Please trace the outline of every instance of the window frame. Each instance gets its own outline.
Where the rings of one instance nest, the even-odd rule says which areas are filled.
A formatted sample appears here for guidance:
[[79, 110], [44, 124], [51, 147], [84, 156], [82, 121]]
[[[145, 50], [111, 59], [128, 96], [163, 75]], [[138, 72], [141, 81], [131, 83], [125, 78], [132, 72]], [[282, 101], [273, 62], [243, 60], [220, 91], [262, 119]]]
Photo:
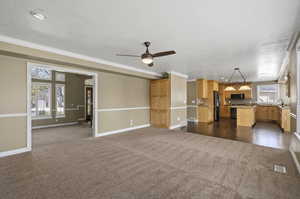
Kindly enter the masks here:
[[[31, 78], [35, 80], [50, 81], [52, 81], [53, 77], [53, 71], [52, 70], [45, 67], [32, 67], [31, 70]], [[50, 75], [49, 79], [34, 77], [33, 78], [32, 71], [32, 70], [36, 68], [39, 68], [44, 69], [50, 71]]]
[[[66, 81], [66, 73], [57, 71], [55, 71], [55, 82], [62, 82], [64, 85]], [[64, 80], [58, 80], [57, 77], [58, 74], [64, 75]]]
[[[279, 85], [278, 83], [271, 83], [269, 84], [263, 84], [257, 85], [257, 103], [260, 104], [274, 105], [277, 104], [276, 100], [277, 102], [280, 98], [280, 94]], [[272, 103], [268, 102], [259, 102], [260, 90], [262, 89], [259, 87], [263, 86], [267, 86], [270, 85], [275, 85], [276, 87], [276, 94], [275, 98], [276, 96], [275, 102]]]
[[[49, 104], [50, 111], [50, 115], [42, 116], [40, 115], [32, 116], [32, 120], [39, 120], [48, 119], [52, 119], [52, 86], [51, 82], [41, 82], [33, 81], [31, 84], [32, 88], [34, 84], [39, 85], [45, 85], [49, 86], [48, 96]], [[38, 112], [38, 105], [36, 108], [36, 115]]]
[[[55, 118], [65, 118], [66, 116], [66, 105], [65, 107], [66, 103], [66, 84], [62, 83], [56, 83], [55, 81], [55, 109], [56, 107], [55, 114]], [[64, 113], [62, 114], [56, 114], [58, 113], [57, 108], [58, 110], [57, 101], [57, 91], [56, 93], [57, 86], [63, 86], [64, 88]]]

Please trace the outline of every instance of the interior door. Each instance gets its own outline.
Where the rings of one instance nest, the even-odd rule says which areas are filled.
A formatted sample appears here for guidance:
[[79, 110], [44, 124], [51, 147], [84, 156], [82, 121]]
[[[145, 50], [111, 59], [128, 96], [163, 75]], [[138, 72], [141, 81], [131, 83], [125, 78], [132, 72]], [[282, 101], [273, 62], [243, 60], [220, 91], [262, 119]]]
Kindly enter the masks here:
[[91, 87], [86, 87], [86, 107], [85, 105], [86, 109], [86, 121], [92, 121], [93, 117], [93, 88]]

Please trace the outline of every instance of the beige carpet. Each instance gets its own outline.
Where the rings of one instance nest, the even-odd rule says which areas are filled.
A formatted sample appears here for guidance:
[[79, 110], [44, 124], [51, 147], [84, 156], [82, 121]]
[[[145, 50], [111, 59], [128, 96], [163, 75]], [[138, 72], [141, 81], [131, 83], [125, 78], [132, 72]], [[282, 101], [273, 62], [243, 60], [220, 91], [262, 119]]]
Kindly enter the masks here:
[[[246, 143], [182, 132], [150, 128], [125, 133], [98, 138], [90, 138], [45, 146], [37, 149], [30, 153], [0, 159], [0, 198], [7, 199], [13, 198], [24, 199], [32, 199], [36, 198], [43, 199], [51, 198], [59, 199], [63, 198], [82, 199], [108, 198], [123, 199], [172, 198], [189, 199], [213, 199], [225, 198], [229, 199], [252, 198], [267, 199], [271, 198], [286, 199], [300, 199], [300, 180], [288, 151], [263, 147]], [[281, 164], [287, 166], [287, 175], [273, 172], [273, 164]]]
[[47, 145], [54, 144], [63, 143], [67, 141], [73, 141], [78, 140], [84, 138], [92, 137], [92, 128], [87, 124], [85, 123], [81, 125], [64, 126], [60, 127], [47, 128], [37, 129], [33, 129], [32, 132], [33, 142], [32, 140], [33, 147], [34, 149], [38, 147], [42, 147]]

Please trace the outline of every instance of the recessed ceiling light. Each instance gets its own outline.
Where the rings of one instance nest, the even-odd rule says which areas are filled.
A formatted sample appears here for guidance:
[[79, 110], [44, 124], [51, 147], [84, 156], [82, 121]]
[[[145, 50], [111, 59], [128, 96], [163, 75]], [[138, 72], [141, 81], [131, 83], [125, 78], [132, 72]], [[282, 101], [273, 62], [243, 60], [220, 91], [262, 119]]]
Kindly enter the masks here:
[[31, 13], [30, 14], [35, 18], [39, 20], [43, 20], [47, 18], [46, 17], [45, 15], [41, 13], [41, 10], [33, 10], [29, 12]]

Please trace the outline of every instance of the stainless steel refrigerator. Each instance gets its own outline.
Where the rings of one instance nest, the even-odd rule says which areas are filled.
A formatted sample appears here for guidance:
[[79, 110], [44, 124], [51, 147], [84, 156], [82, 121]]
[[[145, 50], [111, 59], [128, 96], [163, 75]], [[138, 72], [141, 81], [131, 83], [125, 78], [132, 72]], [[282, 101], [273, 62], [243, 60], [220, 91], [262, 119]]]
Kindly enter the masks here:
[[219, 95], [217, 91], [215, 91], [213, 92], [214, 98], [214, 121], [219, 121], [220, 117], [220, 100]]

